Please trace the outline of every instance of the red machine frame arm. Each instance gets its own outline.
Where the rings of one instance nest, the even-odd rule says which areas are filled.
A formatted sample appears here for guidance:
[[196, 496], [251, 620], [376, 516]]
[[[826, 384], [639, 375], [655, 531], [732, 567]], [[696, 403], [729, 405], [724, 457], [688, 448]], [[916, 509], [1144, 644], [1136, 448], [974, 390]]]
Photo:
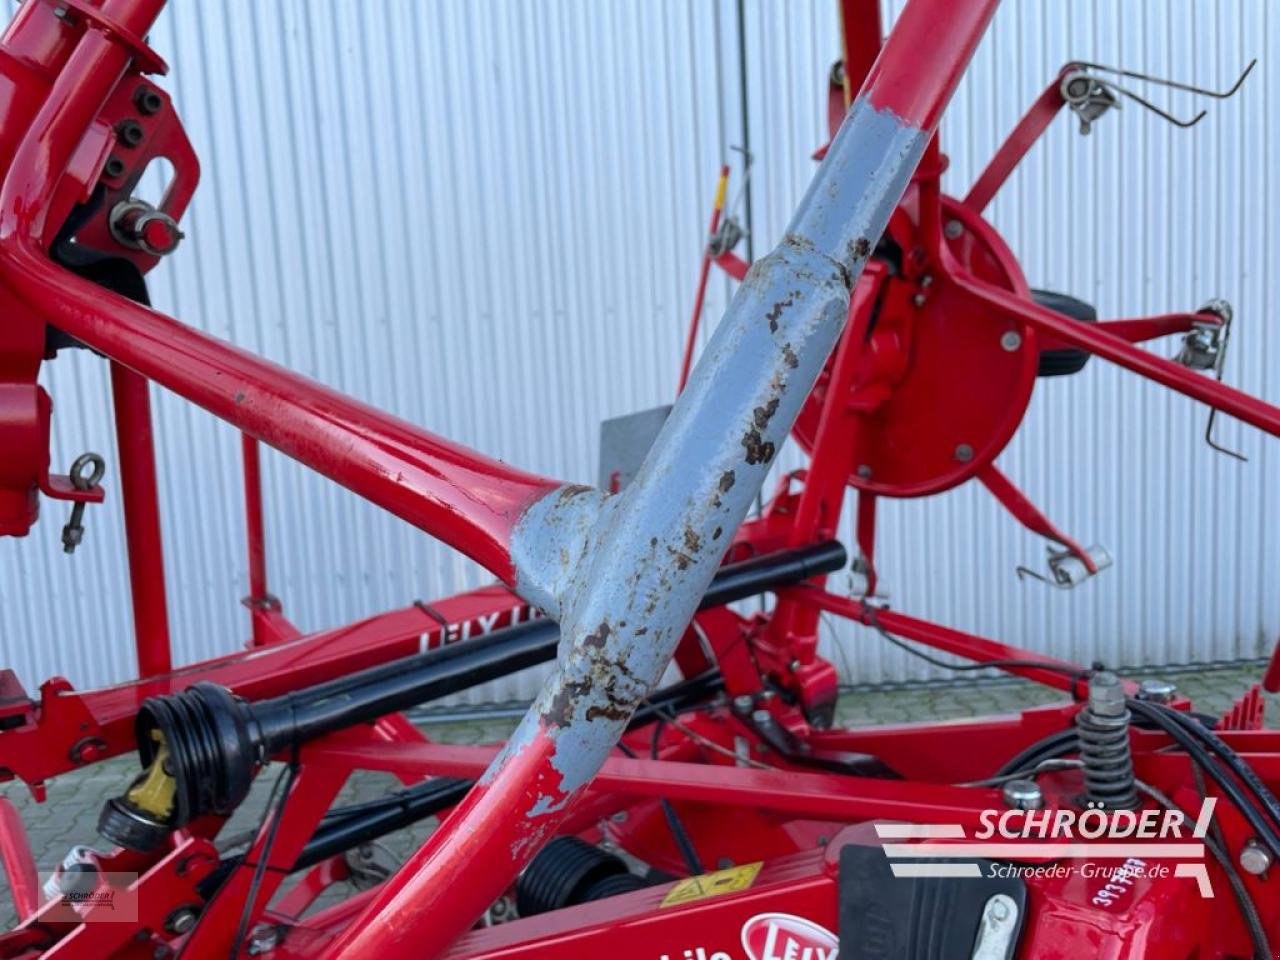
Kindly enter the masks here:
[[[511, 529], [527, 505], [560, 484], [554, 481], [515, 469], [393, 417], [77, 277], [52, 262], [41, 248], [47, 210], [59, 180], [80, 140], [130, 62], [130, 50], [106, 34], [90, 30], [72, 54], [14, 156], [0, 196], [0, 280], [49, 322], [127, 367], [155, 381], [460, 550], [508, 582], [514, 580], [508, 545]], [[145, 33], [163, 5], [162, 0], [116, 0], [103, 6], [103, 14], [139, 34]]]

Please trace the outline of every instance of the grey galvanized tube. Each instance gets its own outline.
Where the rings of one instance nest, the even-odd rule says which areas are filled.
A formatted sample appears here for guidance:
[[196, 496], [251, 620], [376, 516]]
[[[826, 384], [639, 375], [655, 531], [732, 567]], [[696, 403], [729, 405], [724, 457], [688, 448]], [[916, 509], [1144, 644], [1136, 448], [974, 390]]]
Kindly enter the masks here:
[[552, 761], [562, 781], [523, 813], [535, 818], [560, 808], [590, 780], [615, 744], [639, 701], [660, 678], [729, 542], [745, 515], [846, 321], [850, 292], [924, 151], [928, 134], [861, 100], [854, 104], [779, 246], [751, 268], [634, 481], [618, 496], [606, 499], [593, 489], [563, 488], [533, 506], [517, 528], [513, 543], [520, 591], [537, 602], [554, 605], [562, 628], [559, 665], [491, 770], [545, 732], [556, 741]]

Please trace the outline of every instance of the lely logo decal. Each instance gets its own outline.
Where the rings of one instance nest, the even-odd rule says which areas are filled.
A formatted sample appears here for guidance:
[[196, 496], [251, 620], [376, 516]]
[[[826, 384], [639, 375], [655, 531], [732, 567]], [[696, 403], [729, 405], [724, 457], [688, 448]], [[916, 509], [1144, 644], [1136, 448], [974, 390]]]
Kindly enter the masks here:
[[743, 947], [750, 960], [836, 960], [839, 944], [837, 938], [825, 928], [804, 918], [784, 913], [764, 913], [751, 918], [743, 925], [741, 937]]
[[[836, 960], [839, 946], [837, 937], [825, 928], [805, 918], [785, 913], [764, 913], [753, 916], [744, 923], [741, 929], [741, 944], [747, 960]], [[661, 955], [660, 960], [742, 960], [736, 951], [701, 945]]]

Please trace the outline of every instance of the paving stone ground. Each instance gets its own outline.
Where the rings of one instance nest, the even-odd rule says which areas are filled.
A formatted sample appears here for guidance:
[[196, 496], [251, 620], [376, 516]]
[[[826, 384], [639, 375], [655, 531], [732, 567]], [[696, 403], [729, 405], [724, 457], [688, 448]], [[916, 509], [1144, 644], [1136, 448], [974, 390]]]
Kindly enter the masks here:
[[[136, 757], [120, 757], [59, 778], [48, 785], [48, 803], [35, 804], [23, 784], [0, 784], [0, 794], [11, 798], [22, 814], [39, 870], [51, 870], [74, 844], [97, 844], [96, 821], [104, 800], [122, 792], [137, 772]], [[1056, 692], [1024, 681], [1004, 679], [956, 686], [929, 686], [892, 690], [850, 690], [842, 695], [837, 714], [840, 724], [854, 726], [919, 721], [937, 721], [1011, 712], [1061, 699]], [[1175, 674], [1164, 670], [1160, 675], [1174, 680], [1195, 702], [1198, 709], [1215, 715], [1224, 711], [1262, 674], [1260, 665], [1222, 667]], [[516, 722], [514, 717], [428, 722], [424, 728], [433, 739], [453, 743], [484, 743], [504, 738]], [[227, 837], [253, 829], [259, 823], [275, 773], [267, 770], [222, 835]], [[373, 799], [397, 788], [400, 784], [387, 774], [357, 773], [343, 789], [337, 803], [344, 804]], [[397, 863], [418, 846], [434, 826], [434, 821], [426, 821], [381, 840], [381, 855]], [[0, 930], [14, 922], [7, 884], [0, 872]], [[1268, 698], [1268, 725], [1280, 726], [1280, 703], [1273, 697]], [[344, 897], [346, 892], [335, 888], [330, 898]]]

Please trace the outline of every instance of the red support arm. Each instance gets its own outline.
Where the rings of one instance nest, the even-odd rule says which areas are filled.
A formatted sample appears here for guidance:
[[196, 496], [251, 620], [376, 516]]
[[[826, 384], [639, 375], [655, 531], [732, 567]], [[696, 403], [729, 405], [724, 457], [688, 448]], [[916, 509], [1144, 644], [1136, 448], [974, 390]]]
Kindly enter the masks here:
[[[38, 245], [53, 190], [80, 139], [128, 64], [128, 50], [100, 33], [89, 32], [76, 48], [14, 157], [0, 195], [0, 282], [54, 325], [134, 371], [157, 382], [458, 549], [510, 583], [513, 573], [508, 548], [510, 531], [528, 504], [559, 485], [554, 481], [515, 469], [434, 435], [70, 274], [50, 261]], [[144, 33], [162, 4], [109, 3]]]

